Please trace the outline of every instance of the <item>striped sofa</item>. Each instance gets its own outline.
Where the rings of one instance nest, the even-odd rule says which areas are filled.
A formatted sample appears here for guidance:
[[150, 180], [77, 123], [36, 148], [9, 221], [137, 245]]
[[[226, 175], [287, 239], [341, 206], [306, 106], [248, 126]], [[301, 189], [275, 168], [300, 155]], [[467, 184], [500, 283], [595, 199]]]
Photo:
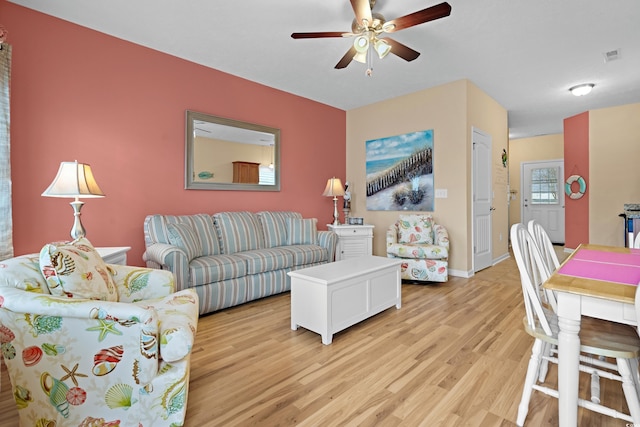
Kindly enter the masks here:
[[209, 313], [249, 301], [290, 290], [290, 280], [286, 272], [334, 261], [337, 235], [330, 231], [317, 231], [316, 219], [306, 219], [298, 212], [266, 211], [255, 213], [243, 211], [177, 216], [152, 214], [145, 218], [144, 229], [146, 250], [142, 257], [148, 267], [166, 269], [175, 273], [177, 290], [194, 288], [199, 296], [200, 314]]

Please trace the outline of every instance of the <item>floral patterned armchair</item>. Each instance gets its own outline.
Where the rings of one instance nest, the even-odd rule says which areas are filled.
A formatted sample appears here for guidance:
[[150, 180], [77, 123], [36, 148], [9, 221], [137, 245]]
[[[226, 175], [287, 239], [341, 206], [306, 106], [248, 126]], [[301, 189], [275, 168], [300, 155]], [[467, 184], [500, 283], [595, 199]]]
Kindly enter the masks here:
[[[85, 245], [70, 245], [69, 253], [55, 252], [52, 263], [43, 262], [43, 252], [0, 261], [0, 341], [4, 361], [7, 366], [21, 426], [133, 426], [137, 427], [182, 426], [186, 412], [191, 348], [195, 338], [198, 316], [198, 295], [191, 289], [174, 293], [174, 278], [172, 272], [129, 266], [87, 263], [93, 249], [84, 238]], [[114, 286], [114, 297], [96, 299], [80, 297], [67, 289], [72, 271], [85, 281], [106, 280]], [[63, 286], [64, 295], [55, 295], [52, 280]]]
[[391, 258], [402, 258], [401, 274], [402, 280], [417, 281], [444, 282], [448, 281], [448, 265], [449, 243], [448, 233], [445, 227], [435, 223], [430, 214], [401, 215], [396, 223], [389, 227], [387, 234], [387, 256]]

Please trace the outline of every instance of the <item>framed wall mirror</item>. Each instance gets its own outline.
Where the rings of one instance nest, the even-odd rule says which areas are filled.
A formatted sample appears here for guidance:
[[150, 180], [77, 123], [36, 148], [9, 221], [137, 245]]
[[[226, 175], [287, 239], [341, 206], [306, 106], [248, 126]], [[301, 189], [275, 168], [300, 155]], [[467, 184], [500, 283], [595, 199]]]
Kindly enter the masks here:
[[185, 163], [185, 189], [213, 190], [280, 191], [280, 130], [269, 127], [187, 110], [186, 114]]

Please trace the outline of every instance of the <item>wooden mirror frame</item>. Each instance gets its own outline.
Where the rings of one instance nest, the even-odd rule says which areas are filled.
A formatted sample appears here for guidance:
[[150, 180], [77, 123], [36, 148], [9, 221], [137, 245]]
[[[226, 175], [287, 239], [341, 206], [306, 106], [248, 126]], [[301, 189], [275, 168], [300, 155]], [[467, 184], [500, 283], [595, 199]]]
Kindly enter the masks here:
[[[257, 191], [280, 191], [280, 130], [266, 126], [210, 115], [203, 113], [186, 110], [185, 163], [185, 189], [204, 190], [234, 190]], [[194, 162], [195, 154], [195, 139], [196, 122], [206, 122], [203, 124], [215, 124], [217, 128], [224, 131], [214, 138], [226, 142], [251, 143], [251, 141], [259, 141], [267, 139], [273, 140], [273, 148], [272, 159], [274, 167], [274, 184], [260, 184], [229, 182], [205, 182], [201, 179], [196, 179], [196, 174], [202, 173], [195, 170]], [[232, 141], [226, 139], [229, 134], [234, 134], [233, 138], [236, 138], [235, 134], [241, 135], [242, 141]], [[270, 142], [264, 146], [271, 146]], [[235, 159], [239, 162], [244, 159]], [[222, 128], [227, 126], [229, 129]]]

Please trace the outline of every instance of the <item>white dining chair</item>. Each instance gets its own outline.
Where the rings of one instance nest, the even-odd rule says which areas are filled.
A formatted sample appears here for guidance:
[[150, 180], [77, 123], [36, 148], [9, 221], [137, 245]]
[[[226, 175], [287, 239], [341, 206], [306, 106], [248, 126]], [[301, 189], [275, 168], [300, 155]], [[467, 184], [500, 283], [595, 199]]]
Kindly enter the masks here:
[[[547, 276], [554, 272], [560, 265], [557, 255], [548, 234], [542, 225], [535, 220], [530, 220], [527, 224], [527, 229], [533, 238], [542, 256], [543, 262], [547, 270]], [[555, 313], [557, 311], [556, 295], [551, 291], [540, 289], [543, 302], [549, 305]], [[600, 398], [599, 391], [599, 379], [595, 373], [592, 376], [592, 393], [591, 400], [599, 403]], [[539, 381], [544, 383], [548, 370], [548, 361], [544, 359], [539, 371]], [[550, 355], [556, 352], [556, 347], [544, 341], [543, 346], [543, 354]], [[542, 281], [536, 268], [533, 273], [537, 275], [536, 282], [541, 285]]]
[[[532, 236], [537, 245], [542, 257], [542, 260], [550, 274], [559, 268], [560, 263], [550, 238], [543, 226], [537, 220], [530, 220], [527, 224], [527, 229]], [[597, 372], [593, 372], [591, 379], [591, 400], [596, 403], [600, 403], [600, 379]], [[552, 306], [554, 312], [557, 312], [557, 305], [555, 295], [550, 291], [542, 294], [546, 302]], [[539, 377], [539, 381], [544, 382], [547, 372], [547, 363], [544, 363], [540, 370]], [[545, 342], [543, 352], [550, 353], [555, 351], [555, 347]], [[600, 357], [601, 361], [605, 358]]]
[[[640, 319], [640, 292], [638, 292], [638, 287], [640, 287], [640, 282], [636, 288], [635, 299], [635, 303], [636, 319]], [[640, 337], [640, 322], [639, 321], [637, 328], [638, 334]]]
[[[578, 399], [578, 405], [596, 412], [633, 423], [640, 423], [640, 382], [638, 378], [638, 358], [640, 354], [640, 338], [634, 329], [625, 325], [584, 317], [580, 328], [580, 371], [590, 374], [596, 373], [599, 377], [621, 381], [630, 414], [623, 413], [599, 403], [583, 399]], [[544, 360], [557, 364], [558, 360], [557, 355], [544, 352], [545, 342], [557, 348], [559, 327], [557, 315], [549, 306], [545, 307], [540, 298], [540, 286], [549, 276], [534, 238], [523, 224], [513, 224], [510, 235], [513, 250], [520, 274], [526, 314], [523, 320], [525, 331], [535, 339], [527, 371], [516, 423], [520, 426], [524, 425], [528, 413], [530, 399], [534, 389], [554, 397], [558, 397], [558, 390], [539, 381], [539, 370]], [[615, 358], [616, 364], [601, 360], [597, 357]]]
[[542, 225], [537, 220], [530, 220], [527, 225], [527, 228], [529, 232], [533, 237], [541, 253], [542, 257], [550, 272], [556, 271], [560, 264], [557, 255], [548, 234]]

